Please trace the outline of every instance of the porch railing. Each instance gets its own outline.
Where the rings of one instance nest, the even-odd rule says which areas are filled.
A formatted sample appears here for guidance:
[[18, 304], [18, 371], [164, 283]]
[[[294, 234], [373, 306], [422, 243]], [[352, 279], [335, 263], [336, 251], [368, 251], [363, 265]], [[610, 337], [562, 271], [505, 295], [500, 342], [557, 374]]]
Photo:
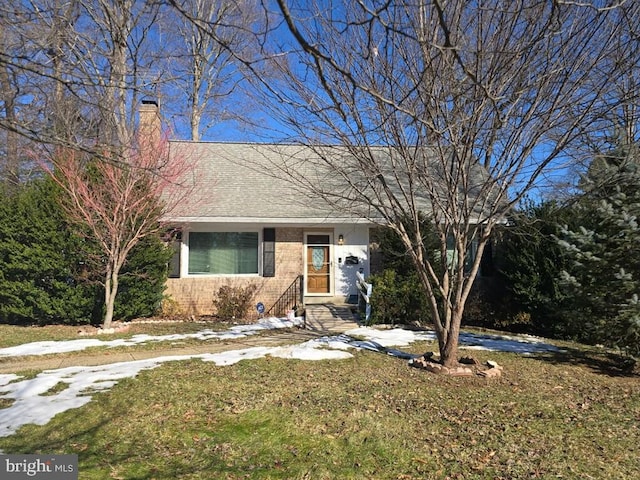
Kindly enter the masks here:
[[371, 305], [370, 300], [372, 292], [372, 284], [366, 282], [363, 274], [359, 272], [356, 272], [356, 283], [358, 291], [358, 309], [360, 312], [364, 311], [365, 317], [365, 324], [369, 324], [370, 319], [371, 315]]
[[266, 314], [270, 316], [282, 317], [286, 316], [289, 310], [294, 310], [301, 307], [303, 303], [303, 275], [299, 275], [289, 286], [269, 309]]

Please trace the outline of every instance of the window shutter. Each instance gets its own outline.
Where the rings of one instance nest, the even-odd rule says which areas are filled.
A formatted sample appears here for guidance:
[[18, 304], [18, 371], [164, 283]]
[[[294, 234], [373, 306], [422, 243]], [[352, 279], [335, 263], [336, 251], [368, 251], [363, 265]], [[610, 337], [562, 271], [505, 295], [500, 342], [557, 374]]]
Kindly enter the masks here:
[[180, 262], [182, 235], [182, 231], [176, 231], [172, 242], [171, 243], [171, 247], [173, 254], [169, 262], [168, 269], [168, 278], [180, 278], [181, 263]]
[[264, 228], [263, 233], [263, 277], [275, 277], [275, 245], [276, 241], [275, 234], [275, 228]]

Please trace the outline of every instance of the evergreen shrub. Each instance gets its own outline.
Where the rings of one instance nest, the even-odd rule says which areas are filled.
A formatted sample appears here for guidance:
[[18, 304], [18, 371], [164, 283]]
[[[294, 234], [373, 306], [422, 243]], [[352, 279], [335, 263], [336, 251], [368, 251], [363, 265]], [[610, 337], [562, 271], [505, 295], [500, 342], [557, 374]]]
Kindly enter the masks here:
[[72, 232], [56, 200], [57, 187], [47, 179], [35, 181], [22, 186], [13, 193], [2, 192], [0, 202], [0, 322], [16, 324], [85, 324], [91, 322], [96, 293], [100, 289], [92, 280], [88, 259], [94, 252], [92, 244]]
[[151, 236], [145, 238], [133, 248], [119, 276], [119, 286], [116, 298], [114, 318], [125, 321], [140, 317], [151, 317], [158, 313], [161, 309], [168, 271], [168, 264], [173, 254], [173, 250], [166, 245], [158, 236]]
[[[14, 192], [0, 191], [0, 323], [31, 325], [101, 323], [104, 306], [103, 264], [99, 250], [90, 237], [77, 235], [77, 229], [68, 222], [58, 202], [59, 188], [47, 177], [23, 185]], [[152, 315], [159, 309], [162, 300], [167, 272], [167, 265], [171, 252], [158, 237], [144, 239], [134, 248], [123, 270], [116, 300], [116, 319], [123, 320]]]
[[557, 237], [560, 233], [562, 223], [574, 222], [572, 210], [551, 201], [537, 204], [531, 201], [525, 201], [513, 215], [509, 224], [500, 231], [498, 277], [505, 294], [495, 306], [498, 313], [493, 327], [513, 331], [524, 331], [538, 335], [567, 338], [573, 336], [573, 327], [565, 321], [570, 309], [566, 291], [562, 288], [561, 273], [570, 261], [565, 250], [557, 241]]
[[582, 219], [578, 228], [564, 227], [560, 243], [571, 260], [563, 272], [563, 287], [571, 299], [574, 315], [573, 320], [579, 340], [621, 349], [630, 356], [640, 357], [640, 261], [640, 155], [635, 149], [635, 155], [622, 151], [608, 157], [598, 157], [591, 166], [581, 185], [585, 193], [575, 207], [576, 217]]
[[371, 302], [372, 310], [370, 322], [374, 324], [387, 324], [424, 322], [429, 320], [428, 309], [423, 289], [415, 274], [404, 275], [392, 269], [386, 269], [381, 273], [370, 277], [368, 281], [373, 285]]

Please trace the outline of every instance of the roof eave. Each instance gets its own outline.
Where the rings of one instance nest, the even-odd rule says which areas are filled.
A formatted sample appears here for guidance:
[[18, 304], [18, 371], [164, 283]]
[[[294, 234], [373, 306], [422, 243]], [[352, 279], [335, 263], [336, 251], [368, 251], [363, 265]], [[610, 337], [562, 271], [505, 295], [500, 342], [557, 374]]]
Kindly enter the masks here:
[[373, 222], [363, 218], [347, 217], [251, 217], [235, 217], [213, 216], [183, 216], [179, 217], [169, 217], [162, 220], [167, 223], [177, 223], [181, 224], [192, 223], [212, 223], [243, 224], [254, 223], [275, 225], [280, 224], [291, 224], [300, 225], [309, 224], [313, 225], [324, 224], [373, 224]]

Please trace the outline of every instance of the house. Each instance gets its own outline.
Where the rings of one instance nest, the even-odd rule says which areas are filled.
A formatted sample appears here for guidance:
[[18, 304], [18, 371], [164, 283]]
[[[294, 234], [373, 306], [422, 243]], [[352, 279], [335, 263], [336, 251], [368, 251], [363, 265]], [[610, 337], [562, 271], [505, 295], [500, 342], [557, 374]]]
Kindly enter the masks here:
[[[377, 262], [373, 239], [379, 222], [374, 221], [376, 213], [368, 202], [349, 203], [352, 189], [369, 185], [371, 176], [381, 172], [360, 172], [357, 167], [348, 171], [350, 185], [346, 188], [338, 172], [323, 168], [322, 147], [274, 144], [171, 141], [169, 148], [171, 156], [188, 158], [193, 167], [191, 173], [196, 186], [191, 199], [165, 220], [175, 227], [175, 252], [166, 293], [187, 312], [198, 314], [213, 313], [213, 301], [222, 286], [243, 287], [254, 285], [257, 289], [255, 300], [263, 305], [265, 314], [282, 315], [295, 306], [301, 307], [311, 303], [341, 303], [357, 300], [356, 273], [367, 276], [374, 270]], [[158, 136], [160, 119], [156, 102], [146, 102], [140, 110], [140, 126]], [[485, 172], [472, 169], [468, 190], [473, 197], [482, 198]], [[377, 163], [389, 167], [384, 177], [397, 179], [397, 185], [385, 184], [388, 189], [400, 189], [411, 180], [403, 177], [402, 171], [393, 171], [393, 159]], [[326, 147], [333, 160], [343, 158], [349, 169], [348, 153], [338, 147]], [[423, 211], [431, 210], [428, 194], [420, 198], [418, 189], [415, 197]], [[331, 191], [332, 195], [317, 195], [320, 190]], [[389, 155], [388, 149], [380, 149], [379, 155]], [[454, 245], [451, 241], [451, 259], [454, 255]]]
[[[256, 285], [255, 301], [264, 304], [266, 314], [281, 315], [295, 305], [314, 303], [343, 303], [357, 296], [356, 273], [370, 274], [369, 234], [373, 224], [362, 219], [348, 216], [321, 202], [307, 199], [290, 177], [273, 168], [274, 163], [284, 157], [303, 159], [305, 154], [304, 147], [288, 145], [170, 141], [170, 155], [190, 157], [195, 183], [194, 199], [167, 219], [177, 230], [174, 243], [175, 253], [165, 292], [187, 312], [198, 314], [213, 313], [213, 301], [220, 287]], [[147, 102], [140, 108], [140, 124], [148, 126], [160, 121], [155, 102]]]

